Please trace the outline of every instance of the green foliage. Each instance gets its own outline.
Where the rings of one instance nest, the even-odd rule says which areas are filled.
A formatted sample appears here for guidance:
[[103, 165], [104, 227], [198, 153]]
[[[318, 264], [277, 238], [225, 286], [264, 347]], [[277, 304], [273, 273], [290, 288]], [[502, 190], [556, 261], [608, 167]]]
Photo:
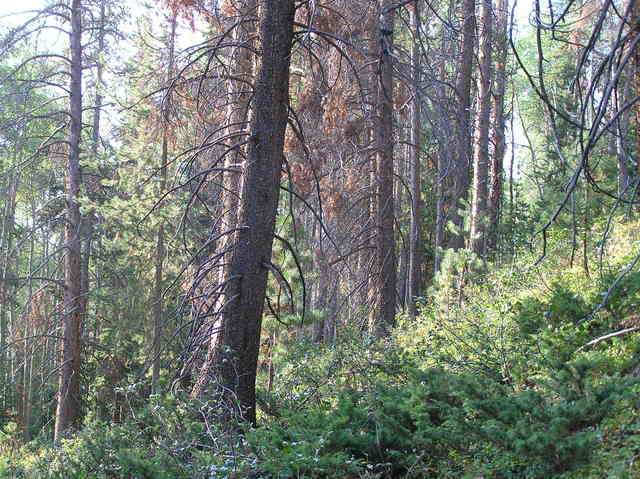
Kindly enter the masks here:
[[268, 477], [288, 478], [297, 477], [317, 478], [322, 477], [344, 477], [349, 474], [356, 473], [361, 469], [359, 460], [353, 458], [348, 451], [336, 450], [328, 440], [334, 431], [325, 431], [320, 428], [309, 428], [307, 423], [297, 423], [289, 426], [277, 425], [267, 429], [263, 428], [252, 431], [248, 434], [247, 439], [250, 444], [256, 457], [259, 470]]
[[604, 308], [614, 319], [619, 321], [636, 314], [640, 301], [640, 272], [630, 272], [621, 278], [609, 293], [608, 289], [615, 282], [619, 272], [606, 274], [601, 278], [599, 288], [602, 291], [598, 291], [593, 299], [596, 304], [604, 300], [604, 296], [608, 294]]
[[[475, 477], [467, 474], [492, 471], [493, 477], [545, 477], [567, 471], [586, 463], [599, 440], [599, 424], [621, 400], [630, 401], [636, 394], [635, 381], [613, 376], [594, 379], [592, 363], [578, 362], [556, 372], [543, 389], [515, 391], [507, 385], [473, 376], [457, 374], [438, 369], [405, 371], [409, 381], [394, 386], [379, 382], [366, 391], [344, 390], [332, 408], [323, 407], [286, 413], [281, 420], [248, 434], [247, 439], [257, 453], [259, 467], [271, 477], [340, 477], [335, 468], [340, 464], [354, 472], [367, 465], [386, 474], [398, 474], [412, 470], [419, 464], [427, 469], [443, 472], [449, 470], [450, 477]], [[458, 464], [456, 474], [451, 471], [452, 462]]]
[[210, 453], [222, 440], [222, 433], [214, 440], [213, 431], [207, 428], [195, 415], [191, 406], [174, 398], [164, 398], [152, 397], [149, 405], [136, 413], [134, 419], [118, 424], [110, 424], [99, 421], [91, 421], [74, 437], [64, 440], [58, 445], [40, 441], [30, 443], [11, 456], [5, 456], [0, 464], [0, 477], [12, 478], [63, 479], [117, 479], [139, 478], [144, 479], [177, 479], [208, 478], [208, 472], [211, 462]]
[[[342, 331], [335, 343], [328, 345], [301, 340], [293, 331], [280, 331], [271, 358], [277, 373], [271, 391], [260, 390], [261, 428], [227, 431], [216, 426], [219, 413], [215, 404], [151, 396], [146, 406], [143, 391], [122, 389], [132, 409], [128, 421], [116, 425], [91, 420], [79, 434], [57, 446], [37, 441], [16, 452], [6, 449], [0, 462], [0, 477], [34, 478], [247, 478], [370, 478], [397, 477], [428, 478], [528, 478], [631, 477], [640, 445], [638, 380], [621, 375], [631, 367], [638, 340], [630, 336], [601, 347], [583, 348], [591, 339], [600, 335], [631, 313], [639, 297], [638, 276], [632, 273], [619, 283], [625, 291], [610, 295], [607, 307], [595, 314], [591, 314], [614, 277], [591, 281], [580, 269], [563, 270], [552, 263], [546, 270], [487, 270], [468, 254], [451, 255], [416, 321], [402, 317], [392, 337], [380, 342], [362, 338], [357, 331]], [[445, 307], [441, 304], [448, 298], [456, 298]]]
[[415, 321], [405, 318], [400, 321], [400, 327], [395, 331], [397, 343], [424, 367], [445, 367], [461, 372], [473, 372], [498, 381], [509, 380], [513, 366], [519, 362], [523, 353], [521, 346], [517, 341], [518, 334], [517, 325], [511, 320], [511, 309], [515, 290], [521, 283], [524, 274], [516, 269], [505, 271], [485, 271], [471, 252], [448, 252], [443, 261], [443, 269], [437, 276], [420, 316]]

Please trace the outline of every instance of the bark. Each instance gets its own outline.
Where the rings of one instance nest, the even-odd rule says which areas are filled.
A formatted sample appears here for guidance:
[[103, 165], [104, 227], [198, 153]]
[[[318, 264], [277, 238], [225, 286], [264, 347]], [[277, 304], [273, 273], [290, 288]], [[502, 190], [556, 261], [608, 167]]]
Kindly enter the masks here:
[[[103, 62], [102, 55], [105, 50], [105, 35], [106, 7], [104, 2], [100, 3], [100, 15], [98, 27], [98, 41], [96, 69], [96, 94], [94, 107], [91, 144], [91, 155], [95, 162], [98, 158], [100, 139], [101, 115], [103, 105], [102, 85], [103, 81]], [[81, 253], [82, 257], [81, 272], [81, 294], [80, 307], [81, 321], [86, 324], [89, 303], [90, 281], [90, 266], [94, 235], [94, 228], [96, 221], [96, 217], [93, 211], [81, 216]], [[89, 197], [96, 195], [98, 188], [95, 182], [83, 182], [86, 186], [86, 191]], [[98, 336], [97, 328], [94, 332], [94, 337]]]
[[79, 161], [80, 157], [82, 120], [82, 47], [81, 43], [82, 29], [81, 17], [82, 13], [81, 0], [73, 0], [71, 8], [71, 24], [70, 43], [71, 59], [70, 102], [69, 112], [70, 122], [68, 141], [68, 152], [66, 186], [66, 194], [67, 198], [65, 230], [65, 285], [63, 319], [62, 361], [60, 370], [54, 438], [58, 442], [70, 428], [78, 426], [81, 415], [80, 406], [81, 330], [82, 311], [81, 300], [81, 248], [80, 233], [81, 219], [79, 203], [79, 196], [81, 180]]
[[492, 51], [493, 21], [492, 0], [481, 0], [480, 14], [482, 25], [479, 61], [478, 93], [479, 97], [479, 109], [477, 117], [477, 140], [475, 146], [474, 158], [473, 193], [471, 222], [470, 239], [471, 250], [479, 256], [484, 258], [486, 247], [486, 236], [488, 216], [489, 148], [489, 132], [491, 109]]
[[[151, 357], [150, 359], [152, 367], [152, 394], [158, 394], [161, 362], [160, 358], [161, 350], [163, 315], [164, 311], [162, 289], [164, 274], [164, 259], [166, 254], [165, 243], [165, 225], [161, 223], [158, 227], [156, 238], [153, 291], [152, 306], [153, 327], [152, 338], [152, 345], [150, 353]], [[161, 167], [161, 183], [160, 188], [164, 190], [167, 180], [166, 166]], [[166, 165], [166, 159], [168, 150], [165, 137], [163, 141], [162, 149], [163, 165]]]
[[[22, 359], [23, 363], [23, 368], [21, 388], [22, 405], [21, 410], [23, 434], [23, 440], [27, 443], [30, 439], [31, 413], [32, 412], [31, 393], [33, 384], [31, 367], [33, 358], [33, 349], [31, 341], [24, 341], [22, 345], [23, 355]], [[20, 322], [23, 328], [22, 335], [25, 337], [38, 334], [37, 327], [40, 306], [42, 299], [42, 295], [34, 296], [34, 281], [30, 278], [33, 276], [35, 264], [35, 253], [36, 245], [35, 239], [32, 235], [29, 242], [28, 271], [29, 278], [28, 283], [28, 292], [27, 309], [26, 314], [21, 315]], [[36, 209], [35, 202], [32, 202], [31, 207], [32, 218], [35, 218]]]
[[[245, 22], [234, 29], [234, 41], [238, 46], [234, 49], [231, 61], [235, 68], [228, 82], [228, 94], [231, 100], [228, 113], [229, 129], [228, 134], [234, 136], [230, 139], [232, 152], [225, 157], [225, 169], [241, 169], [246, 149], [233, 144], [243, 140], [244, 136], [235, 136], [239, 133], [245, 135], [249, 113], [249, 105], [251, 93], [249, 88], [253, 75], [253, 57], [250, 47], [251, 42], [256, 33], [255, 22]], [[237, 225], [237, 212], [241, 189], [241, 177], [238, 173], [225, 172], [223, 179], [223, 211], [222, 232], [232, 230]], [[257, 7], [256, 0], [247, 0], [243, 6], [244, 16], [255, 15]], [[227, 249], [232, 246], [232, 235], [226, 235], [223, 248]], [[222, 277], [226, 276], [223, 269]]]
[[[436, 250], [442, 250], [450, 248], [459, 249], [465, 247], [464, 234], [464, 217], [459, 210], [463, 206], [462, 201], [467, 198], [470, 181], [470, 173], [472, 154], [471, 142], [472, 134], [472, 127], [470, 119], [471, 97], [471, 84], [474, 59], [475, 39], [475, 0], [465, 0], [462, 6], [463, 24], [462, 53], [460, 60], [456, 85], [456, 97], [457, 101], [454, 157], [445, 165], [440, 164], [438, 173], [440, 185], [438, 203], [436, 241]], [[435, 268], [438, 272], [442, 254], [438, 253]], [[453, 231], [449, 231], [449, 222], [453, 227]]]
[[506, 150], [505, 125], [505, 115], [504, 110], [506, 83], [507, 79], [506, 72], [506, 65], [508, 50], [508, 30], [509, 4], [508, 0], [498, 0], [496, 37], [495, 42], [497, 54], [495, 62], [495, 85], [493, 97], [493, 119], [492, 123], [493, 133], [494, 154], [490, 166], [490, 186], [488, 210], [488, 223], [486, 235], [486, 253], [491, 256], [496, 255], [498, 243], [498, 230], [500, 217], [503, 185], [503, 167]]
[[[227, 134], [230, 136], [231, 150], [225, 157], [224, 166], [226, 170], [222, 178], [222, 219], [214, 236], [222, 235], [219, 251], [223, 252], [221, 261], [222, 265], [218, 271], [217, 284], [222, 286], [229, 274], [230, 263], [229, 258], [232, 253], [235, 237], [233, 231], [237, 224], [237, 217], [242, 187], [242, 180], [240, 174], [228, 170], [241, 170], [246, 153], [246, 148], [234, 144], [242, 141], [247, 128], [251, 95], [250, 86], [253, 76], [253, 56], [250, 46], [256, 34], [255, 22], [245, 22], [235, 27], [233, 37], [236, 46], [231, 53], [232, 71], [227, 83], [227, 91], [229, 98]], [[208, 377], [214, 365], [221, 326], [221, 317], [217, 316], [212, 327], [207, 354], [191, 393], [193, 397], [199, 397], [204, 391]], [[242, 17], [256, 15], [257, 5], [256, 0], [246, 0], [240, 10]], [[225, 297], [217, 287], [214, 296], [215, 308], [222, 309]]]
[[[19, 174], [10, 171], [5, 178], [6, 182], [3, 193], [3, 212], [0, 233], [0, 379], [2, 386], [2, 397], [4, 402], [11, 396], [7, 389], [10, 383], [7, 373], [9, 369], [7, 365], [7, 350], [8, 336], [10, 331], [9, 320], [13, 307], [15, 291], [15, 284], [7, 281], [12, 275], [12, 263], [15, 259], [12, 253], [15, 228], [16, 199], [19, 182]], [[7, 404], [2, 404], [3, 408], [7, 408]]]
[[[627, 134], [627, 129], [629, 125], [633, 126], [631, 119], [633, 112], [628, 111], [621, 114], [615, 121], [616, 129], [616, 135], [613, 137], [612, 154], [616, 156], [618, 164], [617, 178], [618, 194], [621, 197], [629, 195], [632, 183], [632, 171], [630, 165], [628, 150], [628, 146], [625, 141]], [[631, 86], [628, 82], [623, 89], [622, 98], [625, 99], [630, 97], [631, 93]], [[612, 71], [611, 76], [615, 75]]]
[[25, 344], [24, 348], [23, 369], [23, 393], [22, 422], [23, 430], [22, 438], [25, 443], [31, 441], [31, 430], [33, 407], [33, 374], [34, 352], [33, 347], [29, 344]]
[[[359, 277], [363, 278], [363, 283], [360, 289], [360, 303], [365, 306], [366, 311], [373, 311], [377, 295], [374, 275], [375, 267], [375, 256], [370, 253], [375, 250], [375, 234], [368, 233], [375, 230], [377, 209], [375, 154], [371, 152], [375, 142], [375, 117], [373, 109], [376, 102], [375, 93], [377, 79], [375, 62], [369, 55], [364, 62], [361, 75], [363, 96], [368, 115], [365, 121], [362, 133], [362, 144], [364, 148], [366, 169], [363, 173], [364, 188], [368, 193], [368, 200], [363, 206], [363, 225], [362, 229], [366, 234], [362, 249], [358, 254]], [[376, 43], [377, 36], [375, 31], [378, 23], [374, 6], [367, 10], [366, 19], [364, 23], [367, 31], [367, 38], [362, 44], [373, 56], [377, 51]], [[371, 314], [367, 313], [362, 324], [363, 332], [368, 324], [367, 319], [371, 320]]]
[[370, 332], [373, 336], [380, 337], [386, 335], [394, 323], [396, 310], [396, 274], [394, 194], [393, 190], [394, 180], [393, 173], [394, 169], [393, 118], [393, 72], [392, 57], [394, 21], [395, 11], [391, 8], [392, 2], [384, 1], [381, 6], [378, 28], [378, 53], [379, 59], [377, 93], [377, 120], [375, 125], [377, 189], [377, 219], [376, 252], [377, 268], [375, 282], [376, 303], [373, 315], [370, 319]]
[[[448, 68], [450, 61], [442, 60], [438, 69], [438, 81], [437, 86], [438, 96], [444, 100], [436, 105], [438, 109], [436, 116], [438, 137], [438, 150], [435, 185], [436, 191], [436, 213], [435, 234], [434, 263], [433, 274], [437, 273], [439, 269], [443, 251], [448, 240], [445, 236], [447, 229], [448, 214], [451, 192], [451, 183], [450, 178], [452, 165], [454, 165], [457, 125], [449, 121], [449, 117], [455, 117], [451, 103], [448, 99], [446, 86], [452, 84], [455, 80]], [[442, 24], [440, 35], [440, 47], [442, 56], [448, 58], [453, 57], [456, 46], [452, 44], [448, 28]], [[456, 2], [449, 0], [446, 21], [451, 22], [455, 14], [456, 8]]]
[[255, 385], [262, 319], [267, 283], [268, 264], [271, 258], [283, 157], [284, 135], [287, 123], [289, 99], [289, 71], [295, 9], [293, 0], [266, 1], [261, 7], [259, 36], [261, 52], [253, 97], [253, 115], [250, 126], [250, 138], [237, 219], [238, 229], [234, 236], [234, 245], [227, 276], [224, 282], [225, 303], [221, 311], [220, 331], [216, 342], [212, 345], [216, 379], [220, 396], [228, 406], [227, 419], [238, 419], [256, 423]]
[[[420, 50], [417, 37], [412, 44], [412, 92], [413, 98], [411, 104], [410, 173], [411, 193], [411, 216], [409, 245], [408, 312], [413, 319], [417, 314], [415, 298], [420, 295], [422, 288], [422, 266], [424, 258], [424, 252], [421, 237], [421, 229], [423, 218], [421, 203], [421, 172], [420, 153], [422, 141], [421, 134], [420, 113], [421, 115], [419, 90], [421, 75]], [[419, 37], [421, 30], [420, 4], [417, 0], [411, 12], [411, 23], [414, 29], [414, 36]]]
[[[640, 95], [640, 48], [636, 47], [633, 56], [633, 68], [632, 72], [633, 84], [633, 95], [636, 96]], [[636, 0], [629, 0], [635, 3], [631, 12], [631, 19], [630, 23], [633, 29], [634, 37], [631, 41], [634, 41], [640, 34], [640, 1]], [[633, 108], [633, 125], [635, 133], [635, 151], [640, 153], [640, 101], [637, 101]], [[636, 164], [635, 176], [637, 185], [640, 178], [640, 159]], [[638, 190], [640, 189], [636, 187], [634, 192], [635, 194], [634, 200], [638, 201]]]

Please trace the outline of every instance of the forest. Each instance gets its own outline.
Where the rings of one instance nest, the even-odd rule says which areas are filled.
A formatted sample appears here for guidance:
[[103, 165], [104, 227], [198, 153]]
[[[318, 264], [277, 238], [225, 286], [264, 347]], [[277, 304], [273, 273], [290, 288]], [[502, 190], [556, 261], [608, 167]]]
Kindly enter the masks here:
[[0, 478], [37, 479], [534, 478], [640, 478], [640, 0], [25, 0], [0, 4]]

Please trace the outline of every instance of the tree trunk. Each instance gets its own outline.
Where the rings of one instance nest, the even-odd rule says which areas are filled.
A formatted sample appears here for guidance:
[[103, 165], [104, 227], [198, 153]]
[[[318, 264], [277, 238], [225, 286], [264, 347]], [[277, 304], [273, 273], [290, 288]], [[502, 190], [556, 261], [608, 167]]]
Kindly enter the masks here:
[[506, 150], [505, 125], [505, 115], [504, 110], [506, 83], [506, 65], [508, 50], [508, 32], [509, 4], [508, 0], [499, 0], [497, 16], [497, 34], [495, 43], [497, 52], [497, 57], [495, 61], [495, 87], [493, 97], [493, 119], [492, 123], [493, 131], [494, 154], [491, 162], [489, 175], [490, 181], [490, 186], [488, 210], [488, 223], [486, 235], [486, 251], [489, 256], [493, 256], [497, 253], [498, 239], [498, 230], [500, 218], [503, 184], [503, 167]]
[[[228, 130], [232, 150], [225, 158], [225, 170], [241, 169], [247, 149], [239, 145], [246, 133], [251, 94], [249, 86], [253, 77], [253, 56], [250, 46], [256, 31], [255, 22], [245, 22], [235, 28], [233, 34], [236, 45], [232, 54], [231, 62], [234, 69], [228, 82], [228, 95], [230, 99], [228, 110]], [[236, 227], [239, 202], [242, 188], [240, 173], [225, 171], [223, 175], [223, 213], [221, 229], [221, 233], [230, 232]], [[257, 0], [246, 0], [242, 6], [241, 14], [245, 17], [255, 14], [257, 9]], [[228, 234], [223, 237], [223, 250], [230, 249], [233, 245], [233, 235]], [[220, 280], [227, 276], [225, 268], [221, 268]]]
[[[241, 170], [246, 154], [246, 148], [238, 145], [244, 139], [242, 135], [246, 134], [251, 94], [249, 86], [253, 77], [253, 54], [250, 46], [256, 33], [255, 22], [245, 22], [236, 26], [233, 32], [235, 46], [231, 55], [232, 71], [226, 87], [229, 100], [227, 115], [229, 141], [232, 145], [225, 157], [222, 181], [222, 218], [213, 236], [222, 235], [218, 251], [222, 252], [216, 280], [218, 285], [223, 285], [229, 274], [230, 262], [235, 239], [233, 232], [237, 224], [237, 217], [242, 187], [242, 179], [240, 174], [229, 170]], [[208, 381], [207, 379], [214, 365], [222, 318], [218, 315], [214, 319], [207, 353], [191, 393], [194, 398], [200, 396]], [[255, 14], [258, 7], [256, 0], [247, 0], [240, 6], [236, 6], [242, 18]], [[223, 307], [225, 295], [220, 293], [220, 287], [214, 288], [213, 307], [219, 310]]]
[[[634, 191], [632, 199], [638, 202], [640, 189], [638, 186], [640, 183], [640, 156], [638, 156], [640, 151], [640, 101], [636, 101], [633, 110], [633, 124], [635, 132], [635, 140], [636, 162]], [[640, 95], [640, 48], [636, 47], [633, 57], [632, 75], [633, 81], [632, 91], [633, 90], [632, 96]], [[640, 34], [640, 0], [629, 0], [635, 3], [631, 12], [630, 24], [633, 28], [634, 36], [630, 41], [634, 41]]]
[[311, 309], [318, 312], [322, 317], [315, 318], [313, 325], [312, 342], [319, 343], [325, 341], [325, 328], [328, 321], [328, 305], [331, 299], [330, 297], [331, 291], [329, 286], [332, 282], [330, 268], [326, 256], [326, 251], [323, 245], [323, 229], [318, 225], [314, 232], [315, 240], [313, 246], [313, 268], [317, 273], [318, 277], [316, 282], [312, 299]]
[[[155, 256], [153, 294], [152, 303], [153, 329], [151, 350], [150, 350], [152, 370], [152, 394], [158, 394], [159, 390], [161, 345], [162, 341], [162, 331], [164, 308], [162, 291], [164, 279], [164, 260], [166, 255], [165, 238], [165, 226], [163, 221], [158, 226], [156, 238], [156, 247]], [[169, 156], [169, 131], [170, 103], [167, 97], [163, 102], [162, 117], [164, 124], [162, 128], [162, 139], [160, 165], [160, 176], [159, 195], [163, 194], [167, 184], [167, 167]], [[169, 50], [166, 79], [168, 85], [173, 77], [177, 13], [173, 10], [170, 19], [168, 46]]]
[[[436, 237], [436, 249], [441, 250], [450, 248], [459, 249], [465, 247], [464, 232], [464, 217], [459, 210], [462, 206], [461, 202], [467, 198], [469, 186], [472, 151], [471, 147], [472, 129], [470, 118], [471, 96], [471, 83], [474, 59], [475, 37], [475, 0], [465, 0], [462, 7], [463, 25], [462, 54], [460, 60], [456, 85], [456, 96], [457, 100], [455, 142], [455, 154], [451, 162], [445, 165], [439, 165], [439, 184], [438, 215]], [[438, 272], [442, 254], [438, 253], [435, 270]], [[454, 231], [448, 231], [449, 222], [453, 225]]]
[[[105, 38], [106, 6], [104, 0], [100, 5], [100, 15], [98, 27], [98, 41], [96, 67], [96, 93], [93, 116], [91, 147], [91, 154], [93, 161], [97, 162], [100, 143], [101, 114], [103, 106], [103, 97], [102, 93], [103, 83], [103, 73], [104, 69], [102, 56], [105, 51]], [[90, 288], [90, 266], [94, 235], [94, 226], [97, 218], [93, 212], [81, 215], [81, 291], [80, 308], [81, 322], [86, 325]], [[87, 195], [91, 198], [98, 193], [97, 182], [89, 182], [83, 181]], [[98, 336], [97, 328], [94, 332], [94, 337]]]
[[[456, 131], [457, 125], [448, 118], [455, 118], [454, 107], [455, 101], [448, 101], [447, 86], [453, 84], [455, 80], [452, 73], [454, 52], [457, 48], [452, 40], [448, 27], [442, 24], [440, 35], [440, 51], [442, 56], [451, 60], [441, 61], [438, 71], [438, 79], [437, 88], [438, 96], [444, 100], [434, 105], [438, 110], [436, 114], [438, 140], [438, 150], [435, 176], [436, 206], [434, 253], [434, 263], [433, 274], [438, 273], [444, 250], [448, 241], [448, 235], [445, 235], [449, 218], [449, 206], [451, 194], [451, 168], [454, 163], [453, 159], [456, 153]], [[453, 0], [448, 0], [446, 22], [451, 22], [455, 15], [457, 3]]]
[[12, 274], [12, 263], [16, 260], [12, 251], [15, 232], [15, 224], [16, 202], [20, 175], [16, 172], [8, 172], [5, 177], [6, 183], [3, 193], [4, 199], [2, 220], [0, 232], [0, 376], [2, 400], [0, 407], [8, 409], [7, 401], [10, 397], [9, 386], [11, 379], [8, 375], [10, 371], [7, 362], [8, 335], [10, 331], [9, 321], [13, 307], [16, 284], [7, 281]]
[[250, 138], [237, 219], [238, 230], [234, 235], [234, 245], [227, 276], [224, 282], [225, 302], [222, 309], [219, 335], [213, 347], [214, 365], [221, 396], [228, 405], [227, 417], [256, 423], [255, 384], [262, 318], [267, 282], [267, 266], [270, 262], [279, 197], [279, 189], [283, 159], [284, 135], [287, 123], [289, 99], [289, 71], [295, 9], [293, 0], [265, 1], [261, 7], [260, 20], [260, 57], [253, 98], [253, 115], [250, 127]]
[[396, 308], [396, 265], [394, 224], [395, 220], [393, 184], [394, 161], [393, 156], [393, 97], [392, 60], [391, 51], [393, 47], [394, 11], [391, 7], [392, 1], [383, 1], [381, 6], [378, 28], [378, 51], [379, 61], [377, 91], [377, 116], [375, 125], [377, 189], [377, 231], [376, 252], [377, 268], [375, 280], [376, 305], [370, 323], [370, 331], [373, 336], [380, 337], [385, 336], [394, 323]]
[[412, 92], [413, 98], [411, 104], [410, 173], [411, 191], [411, 215], [409, 247], [408, 310], [410, 317], [415, 318], [417, 312], [415, 298], [420, 295], [422, 288], [422, 277], [421, 273], [424, 256], [424, 251], [421, 238], [421, 229], [423, 218], [421, 203], [421, 173], [420, 152], [422, 143], [420, 117], [421, 112], [419, 91], [421, 78], [420, 48], [418, 39], [421, 34], [421, 23], [419, 1], [415, 1], [414, 8], [410, 10], [411, 14], [411, 24], [413, 25], [415, 38], [412, 47]]
[[66, 189], [67, 200], [65, 230], [65, 284], [63, 320], [62, 360], [60, 370], [54, 439], [58, 442], [68, 429], [79, 425], [81, 414], [80, 408], [81, 326], [82, 313], [81, 298], [81, 248], [80, 233], [81, 219], [79, 203], [79, 195], [81, 179], [79, 166], [82, 123], [82, 47], [81, 43], [82, 29], [81, 19], [82, 11], [81, 0], [73, 0], [71, 10], [71, 31], [70, 35], [71, 69], [68, 150]]
[[493, 21], [492, 0], [481, 0], [480, 14], [482, 25], [479, 61], [478, 93], [479, 97], [479, 111], [477, 117], [477, 141], [475, 147], [474, 158], [473, 193], [470, 238], [471, 250], [479, 256], [484, 258], [486, 247], [486, 236], [488, 216], [489, 144], [489, 131], [491, 112], [492, 51]]

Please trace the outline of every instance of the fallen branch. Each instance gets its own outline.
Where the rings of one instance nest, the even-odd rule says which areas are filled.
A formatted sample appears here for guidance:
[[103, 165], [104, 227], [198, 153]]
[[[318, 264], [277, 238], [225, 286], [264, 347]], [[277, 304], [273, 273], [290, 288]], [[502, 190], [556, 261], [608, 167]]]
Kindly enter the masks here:
[[598, 343], [607, 339], [619, 336], [632, 332], [640, 330], [640, 326], [628, 328], [612, 333], [602, 336], [590, 341], [586, 344], [579, 348], [574, 352], [578, 353], [587, 347]]

